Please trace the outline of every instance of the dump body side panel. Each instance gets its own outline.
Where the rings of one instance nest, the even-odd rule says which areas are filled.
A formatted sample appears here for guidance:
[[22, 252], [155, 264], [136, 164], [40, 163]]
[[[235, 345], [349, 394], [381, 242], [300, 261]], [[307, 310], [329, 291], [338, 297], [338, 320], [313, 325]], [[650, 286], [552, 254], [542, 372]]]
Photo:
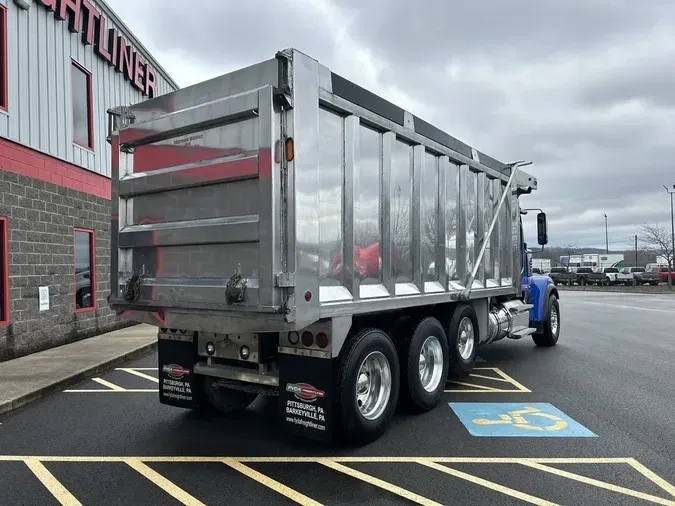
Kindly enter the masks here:
[[[134, 122], [113, 135], [113, 259], [111, 304], [117, 311], [134, 311], [133, 320], [157, 321], [160, 326], [212, 332], [261, 332], [303, 328], [318, 319], [454, 301], [466, 287], [493, 218], [498, 218], [472, 286], [471, 298], [518, 293], [521, 272], [519, 207], [513, 193], [497, 208], [506, 187], [511, 168], [483, 154], [406, 111], [336, 75], [315, 60], [295, 50], [286, 50], [273, 59], [129, 108]], [[295, 140], [292, 160], [273, 148], [288, 135]], [[524, 173], [517, 177], [517, 184], [536, 187], [536, 179]]]

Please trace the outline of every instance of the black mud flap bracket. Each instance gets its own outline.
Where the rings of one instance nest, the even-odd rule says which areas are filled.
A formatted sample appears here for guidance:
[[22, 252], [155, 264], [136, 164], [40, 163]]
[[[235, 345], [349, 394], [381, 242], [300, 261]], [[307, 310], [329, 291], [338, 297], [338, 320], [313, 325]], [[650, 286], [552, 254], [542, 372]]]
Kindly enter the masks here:
[[282, 425], [286, 431], [301, 437], [320, 441], [326, 443], [332, 442], [334, 429], [333, 424], [333, 361], [328, 359], [282, 353], [278, 354], [279, 372], [279, 405]]
[[191, 409], [197, 408], [201, 402], [200, 390], [194, 370], [194, 366], [198, 360], [197, 347], [197, 332], [164, 330], [160, 330], [158, 334], [158, 362], [159, 384], [159, 400], [162, 404]]

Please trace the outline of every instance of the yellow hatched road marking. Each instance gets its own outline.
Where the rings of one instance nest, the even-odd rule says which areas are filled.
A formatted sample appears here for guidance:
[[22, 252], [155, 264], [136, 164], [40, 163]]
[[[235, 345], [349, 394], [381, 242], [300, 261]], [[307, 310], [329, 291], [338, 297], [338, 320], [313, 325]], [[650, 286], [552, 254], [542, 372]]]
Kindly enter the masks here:
[[519, 491], [479, 477], [454, 469], [442, 465], [438, 463], [420, 459], [419, 463], [428, 467], [450, 475], [507, 495], [539, 506], [558, 506], [557, 504]]
[[83, 506], [37, 458], [28, 458], [23, 461], [39, 480], [62, 506]]
[[668, 506], [674, 505], [675, 503], [672, 501], [623, 487], [570, 472], [529, 461], [524, 461], [520, 464], [542, 471], [583, 483], [630, 496]]
[[131, 368], [118, 368], [115, 370], [120, 370], [128, 373], [148, 380], [157, 383], [159, 383], [159, 379]]
[[[498, 388], [479, 384], [464, 382], [453, 380], [448, 380], [448, 383], [469, 387], [471, 389], [445, 389], [445, 393], [465, 393], [488, 392], [511, 393], [532, 393], [529, 389], [505, 373], [500, 369], [496, 367], [475, 367], [469, 377], [477, 378], [510, 384], [516, 388], [508, 389]], [[489, 376], [482, 374], [477, 374], [476, 371], [491, 371], [500, 377]]]
[[429, 499], [370, 475], [328, 459], [319, 459], [319, 463], [332, 469], [388, 491], [421, 505], [428, 506], [442, 506], [441, 504]]
[[630, 465], [648, 479], [654, 483], [665, 491], [672, 496], [675, 497], [675, 487], [667, 482], [645, 466], [634, 459], [629, 459], [628, 465]]
[[125, 389], [113, 383], [103, 379], [102, 378], [94, 377], [92, 380], [114, 391], [124, 391]]
[[306, 506], [322, 506], [320, 503], [289, 487], [271, 478], [232, 458], [226, 458], [221, 460], [225, 464], [250, 478], [283, 495], [299, 504]]
[[187, 506], [205, 506], [205, 504], [198, 500], [166, 478], [136, 458], [124, 459], [128, 465], [174, 498]]

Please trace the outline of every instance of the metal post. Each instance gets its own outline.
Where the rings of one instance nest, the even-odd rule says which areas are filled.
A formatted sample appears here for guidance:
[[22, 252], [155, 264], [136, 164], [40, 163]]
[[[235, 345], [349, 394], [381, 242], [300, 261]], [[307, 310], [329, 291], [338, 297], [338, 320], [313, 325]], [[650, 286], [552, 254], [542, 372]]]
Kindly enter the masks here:
[[606, 251], [607, 255], [609, 253], [608, 246], [608, 237], [607, 218], [607, 214], [604, 214], [605, 222], [605, 226], [606, 244]]
[[673, 203], [673, 195], [675, 192], [675, 183], [672, 190], [668, 189], [665, 185], [663, 185], [666, 190], [670, 195], [671, 213], [671, 249], [670, 256], [666, 255], [666, 260], [670, 260], [669, 263], [668, 286], [672, 286], [673, 282], [673, 273], [675, 270], [675, 217]]
[[635, 238], [635, 266], [638, 266], [638, 237], [636, 233]]

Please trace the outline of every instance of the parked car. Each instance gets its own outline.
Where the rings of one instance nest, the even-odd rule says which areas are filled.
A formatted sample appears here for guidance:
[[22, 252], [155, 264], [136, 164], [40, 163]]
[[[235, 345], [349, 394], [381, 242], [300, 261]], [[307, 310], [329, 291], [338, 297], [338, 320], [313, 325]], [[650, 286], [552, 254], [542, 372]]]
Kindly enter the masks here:
[[[646, 267], [646, 271], [651, 272], [656, 272], [659, 278], [659, 282], [668, 283], [669, 270], [667, 264], [648, 264]], [[670, 275], [673, 282], [675, 285], [675, 271], [671, 271]]]
[[583, 286], [587, 284], [602, 285], [606, 284], [607, 280], [606, 275], [601, 272], [594, 272], [591, 267], [579, 267], [576, 272], [576, 281], [579, 285]]
[[573, 285], [576, 279], [574, 272], [568, 272], [566, 268], [562, 267], [555, 267], [547, 274], [552, 280], [555, 285], [561, 284], [566, 285]]
[[648, 283], [651, 285], [659, 285], [659, 276], [657, 272], [647, 272], [644, 267], [625, 267], [617, 274], [617, 282], [626, 285], [642, 285]]
[[619, 269], [615, 267], [607, 267], [603, 269], [603, 273], [605, 274], [606, 280], [608, 285], [613, 285], [617, 284], [617, 276], [619, 272]]

